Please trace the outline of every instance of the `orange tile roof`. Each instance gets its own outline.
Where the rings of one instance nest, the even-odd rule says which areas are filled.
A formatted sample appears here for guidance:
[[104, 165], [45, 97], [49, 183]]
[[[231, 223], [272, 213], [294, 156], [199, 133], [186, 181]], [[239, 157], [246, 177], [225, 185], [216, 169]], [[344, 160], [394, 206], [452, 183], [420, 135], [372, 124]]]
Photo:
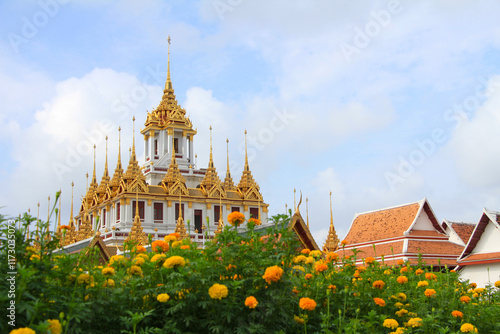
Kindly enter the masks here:
[[492, 253], [472, 254], [461, 260], [461, 261], [466, 262], [472, 261], [489, 260], [499, 260], [500, 262], [500, 252], [492, 252]]
[[420, 207], [419, 203], [413, 203], [407, 205], [358, 215], [354, 220], [348, 233], [348, 234], [344, 240], [349, 244], [354, 244], [402, 236], [405, 231], [409, 228], [415, 219]]
[[453, 255], [457, 257], [460, 255], [464, 247], [454, 243], [447, 241], [427, 241], [413, 240], [409, 240], [408, 247], [408, 253], [419, 254], [417, 253], [427, 254]]
[[466, 245], [468, 241], [473, 232], [476, 225], [474, 224], [461, 223], [451, 222], [451, 226], [453, 229], [459, 236], [463, 241]]
[[[382, 255], [389, 256], [401, 254], [403, 250], [403, 239], [396, 241], [387, 243], [379, 244], [375, 244], [375, 248], [371, 245], [360, 247], [356, 247], [356, 250], [359, 251], [357, 257], [358, 258], [374, 257]], [[341, 257], [345, 255], [346, 256], [352, 256], [354, 253], [352, 248], [348, 248], [344, 249], [342, 247], [336, 251]]]

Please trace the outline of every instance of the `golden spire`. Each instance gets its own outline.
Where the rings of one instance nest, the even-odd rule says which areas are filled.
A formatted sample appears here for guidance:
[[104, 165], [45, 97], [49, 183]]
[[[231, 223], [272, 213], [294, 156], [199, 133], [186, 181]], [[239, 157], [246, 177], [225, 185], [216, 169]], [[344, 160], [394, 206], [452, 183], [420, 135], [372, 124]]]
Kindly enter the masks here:
[[181, 193], [179, 193], [179, 213], [178, 218], [176, 223], [176, 227], [174, 232], [178, 233], [180, 235], [179, 240], [181, 240], [188, 237], [185, 226], [182, 213], [182, 204]]
[[132, 183], [136, 180], [141, 180], [139, 181], [145, 182], [145, 177], [140, 168], [138, 162], [136, 158], [135, 143], [135, 117], [133, 117], [133, 142], [131, 154], [129, 162], [129, 164], [126, 171], [123, 176], [123, 178], [127, 185], [131, 184]]
[[227, 147], [227, 167], [226, 176], [224, 182], [224, 187], [226, 191], [230, 190], [234, 191], [236, 189], [230, 173], [229, 156], [229, 151], [228, 147], [229, 139], [226, 139]]
[[169, 34], [167, 41], [168, 43], [168, 53], [167, 70], [167, 83], [165, 88], [173, 89], [172, 88], [172, 84], [170, 74], [170, 49], [171, 39]]
[[306, 196], [306, 216], [307, 224], [307, 228], [310, 229], [308, 214], [308, 199]]
[[118, 128], [119, 136], [119, 148], [117, 165], [116, 166], [113, 177], [110, 182], [109, 184], [113, 191], [114, 193], [119, 186], [123, 175], [123, 170], [121, 160], [121, 127]]
[[[215, 187], [219, 186], [219, 193], [223, 191], [220, 186], [221, 182], [217, 174], [216, 169], [213, 162], [212, 145], [212, 128], [210, 125], [210, 149], [209, 162], [207, 170], [203, 179], [200, 185], [203, 192], [207, 195], [213, 197], [217, 196], [217, 194], [211, 191]], [[223, 195], [225, 196], [225, 192]]]
[[94, 153], [93, 170], [93, 174], [92, 179], [86, 194], [86, 199], [87, 205], [89, 208], [91, 207], [93, 202], [94, 196], [96, 194], [98, 186], [96, 175], [96, 147], [95, 143], [93, 147], [94, 149]]
[[323, 247], [323, 251], [328, 252], [333, 252], [337, 250], [338, 248], [339, 241], [335, 229], [333, 225], [333, 216], [332, 205], [332, 201], [331, 197], [332, 193], [331, 190], [329, 194], [330, 196], [330, 225], [329, 232], [327, 238]]
[[71, 244], [71, 243], [75, 242], [75, 236], [76, 236], [74, 223], [73, 212], [73, 200], [74, 186], [74, 182], [71, 183], [72, 188], [71, 199], [71, 207], [69, 223], [69, 228], [66, 235], [65, 240], [65, 245]]
[[133, 138], [132, 153], [134, 160], [135, 158], [135, 153], [136, 155], [135, 148], [135, 117], [134, 115], [132, 120], [133, 122]]
[[185, 185], [185, 180], [180, 171], [176, 162], [175, 155], [174, 142], [174, 138], [172, 135], [172, 155], [168, 171], [167, 172], [162, 181], [165, 188], [166, 186], [167, 191], [171, 191], [173, 186], [179, 183], [184, 193], [187, 193], [187, 189]]
[[249, 168], [248, 162], [247, 145], [247, 132], [245, 129], [245, 164], [242, 176], [238, 185], [238, 190], [243, 197], [245, 198], [250, 195], [252, 190], [255, 190], [256, 194], [253, 194], [258, 198], [262, 198], [262, 197], [259, 191], [259, 187], [253, 178], [253, 177]]
[[132, 227], [126, 240], [129, 241], [133, 241], [138, 242], [138, 245], [146, 245], [148, 240], [146, 235], [143, 230], [139, 212], [139, 205], [138, 188], [136, 188], [136, 199], [135, 203], [136, 209], [134, 220]]
[[105, 137], [106, 142], [105, 165], [104, 172], [102, 177], [101, 182], [97, 190], [97, 192], [100, 196], [101, 201], [103, 199], [102, 198], [106, 192], [110, 179], [108, 169], [108, 136]]

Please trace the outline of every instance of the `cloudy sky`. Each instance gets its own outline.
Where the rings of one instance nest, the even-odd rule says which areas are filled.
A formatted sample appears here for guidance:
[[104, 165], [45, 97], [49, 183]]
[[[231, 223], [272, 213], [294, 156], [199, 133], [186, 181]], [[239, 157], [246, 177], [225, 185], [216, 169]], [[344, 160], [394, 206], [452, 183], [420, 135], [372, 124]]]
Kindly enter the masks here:
[[[199, 134], [194, 138], [199, 167], [206, 167], [208, 158], [208, 128], [212, 124], [215, 165], [222, 179], [225, 173], [226, 137], [230, 139], [230, 158], [233, 177], [238, 182], [243, 166], [244, 130], [248, 130], [250, 166], [273, 215], [293, 206], [293, 188], [309, 199], [309, 218], [313, 235], [322, 246], [329, 224], [329, 194], [332, 190], [334, 222], [340, 238], [345, 236], [355, 213], [409, 203], [427, 197], [438, 219], [477, 222], [484, 207], [500, 211], [500, 25], [498, 21], [499, 1], [277, 1], [221, 0], [183, 1], [96, 1], [39, 0], [0, 2], [0, 152], [0, 205], [2, 214], [16, 215], [30, 208], [34, 215], [39, 201], [43, 218], [47, 212], [47, 197], [63, 189], [63, 219], [69, 216], [71, 182], [75, 181], [75, 203], [85, 193], [85, 172], [92, 173], [92, 144], [97, 144], [97, 177], [102, 177], [105, 151], [104, 136], [109, 135], [109, 165], [114, 171], [118, 149], [118, 126], [122, 127], [122, 156], [125, 164], [132, 139], [132, 116], [137, 117], [137, 130], [144, 125], [146, 111], [158, 106], [166, 76], [167, 36], [171, 36], [171, 74], [178, 101], [186, 109]], [[143, 157], [142, 139], [138, 137], [138, 153]]]

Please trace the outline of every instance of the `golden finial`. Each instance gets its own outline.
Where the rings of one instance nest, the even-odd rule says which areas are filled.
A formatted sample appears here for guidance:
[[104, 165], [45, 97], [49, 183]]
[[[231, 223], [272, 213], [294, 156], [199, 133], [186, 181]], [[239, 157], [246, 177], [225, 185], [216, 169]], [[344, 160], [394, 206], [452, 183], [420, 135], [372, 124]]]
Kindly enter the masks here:
[[308, 230], [310, 226], [309, 226], [308, 211], [308, 199], [306, 196], [306, 218], [307, 224]]
[[227, 145], [226, 144], [227, 148], [227, 170], [229, 173], [229, 151], [228, 146], [229, 140], [227, 137], [226, 141]]
[[247, 133], [246, 128], [244, 133], [245, 135], [245, 165], [244, 170], [249, 170], [248, 162], [247, 147]]
[[121, 128], [120, 125], [118, 129], [119, 133], [119, 148], [118, 161], [121, 162]]
[[329, 196], [330, 194], [330, 225], [328, 234], [327, 238], [323, 247], [323, 251], [328, 252], [333, 252], [337, 250], [338, 248], [339, 241], [335, 229], [333, 225], [332, 201], [331, 196], [332, 196], [332, 192], [330, 191]]
[[197, 154], [195, 154], [195, 170], [197, 167]]
[[135, 151], [135, 117], [134, 115], [132, 120], [133, 122], [133, 137], [132, 154], [131, 158], [135, 159], [136, 154]]
[[37, 233], [39, 230], [39, 216], [40, 206], [40, 202], [37, 203], [37, 209], [38, 207], [37, 212]]
[[329, 194], [330, 198], [330, 226], [333, 226], [333, 219], [332, 204], [332, 194], [331, 190]]
[[96, 182], [96, 145], [95, 143], [93, 147], [94, 151], [94, 160], [93, 175], [91, 185], [94, 182]]
[[171, 41], [170, 34], [167, 39], [168, 45], [168, 54], [167, 71], [167, 81], [169, 82], [171, 81], [170, 72], [170, 47]]
[[209, 163], [209, 167], [213, 167], [213, 163], [212, 146], [212, 129], [211, 124], [209, 128], [210, 132], [210, 152]]
[[86, 193], [88, 190], [88, 181], [89, 175], [87, 171], [86, 176]]
[[288, 214], [288, 207], [286, 202], [285, 205], [285, 213]]
[[106, 142], [105, 163], [105, 173], [107, 176], [108, 172], [108, 138], [107, 134], [105, 138]]

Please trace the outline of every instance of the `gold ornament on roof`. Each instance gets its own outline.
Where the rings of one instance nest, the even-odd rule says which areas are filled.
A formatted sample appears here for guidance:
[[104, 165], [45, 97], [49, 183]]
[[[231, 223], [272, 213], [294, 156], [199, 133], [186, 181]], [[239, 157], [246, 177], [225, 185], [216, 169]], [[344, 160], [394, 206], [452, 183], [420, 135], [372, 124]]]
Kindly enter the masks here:
[[179, 234], [180, 235], [179, 240], [181, 240], [188, 237], [183, 218], [182, 209], [181, 195], [179, 193], [179, 215], [177, 220], [176, 227], [174, 232]]
[[221, 196], [226, 197], [225, 191], [222, 187], [221, 182], [214, 166], [213, 160], [212, 145], [212, 127], [210, 125], [210, 145], [209, 164], [205, 176], [201, 182], [200, 187], [203, 193], [209, 197], [214, 197], [216, 198]]
[[236, 189], [232, 177], [231, 178], [229, 159], [229, 151], [228, 147], [229, 139], [226, 139], [227, 157], [227, 163], [226, 176], [224, 182], [224, 189], [227, 191], [235, 191]]
[[106, 143], [105, 162], [105, 166], [103, 175], [100, 183], [97, 189], [97, 193], [99, 202], [100, 203], [104, 200], [104, 196], [105, 196], [109, 185], [110, 179], [109, 173], [108, 170], [108, 136], [105, 137]]
[[326, 252], [333, 252], [337, 250], [338, 248], [339, 240], [334, 227], [333, 222], [332, 200], [331, 199], [332, 192], [330, 192], [330, 225], [329, 232], [327, 238], [323, 247], [323, 251]]
[[122, 167], [121, 158], [121, 127], [118, 128], [119, 134], [119, 146], [118, 159], [116, 167], [112, 178], [109, 184], [110, 187], [112, 192], [113, 196], [116, 195], [118, 189], [123, 176], [124, 171]]
[[262, 196], [259, 191], [260, 188], [253, 178], [252, 174], [250, 170], [248, 162], [247, 145], [247, 132], [246, 129], [244, 133], [245, 135], [245, 163], [243, 171], [242, 176], [238, 185], [237, 189], [241, 196], [245, 199], [252, 199], [256, 200], [261, 199], [262, 201]]

